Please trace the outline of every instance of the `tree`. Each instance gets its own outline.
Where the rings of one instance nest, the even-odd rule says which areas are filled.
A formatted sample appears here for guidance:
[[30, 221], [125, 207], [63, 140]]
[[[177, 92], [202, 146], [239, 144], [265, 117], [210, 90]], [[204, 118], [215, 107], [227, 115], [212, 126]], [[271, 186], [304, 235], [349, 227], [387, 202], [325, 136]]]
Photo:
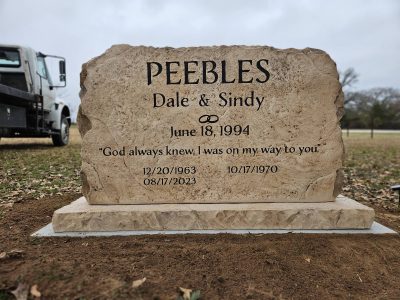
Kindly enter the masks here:
[[350, 102], [354, 101], [355, 97], [354, 92], [348, 91], [345, 90], [352, 87], [358, 82], [359, 74], [355, 72], [354, 68], [348, 68], [343, 72], [339, 72], [339, 74], [340, 82], [344, 91], [344, 97], [345, 95], [344, 104], [350, 103]]
[[355, 68], [349, 68], [342, 72], [339, 73], [340, 77], [340, 82], [342, 86], [342, 88], [351, 87], [356, 83], [358, 82], [359, 74], [356, 73], [354, 69]]
[[348, 68], [343, 72], [339, 72], [339, 79], [343, 89], [344, 95], [345, 114], [342, 119], [342, 126], [348, 129], [347, 132], [349, 132], [349, 128], [371, 128], [371, 137], [373, 137], [374, 131], [375, 128], [390, 129], [400, 129], [400, 91], [392, 88], [374, 88], [369, 90], [359, 91], [351, 90], [358, 81], [359, 75], [355, 72], [354, 68]]
[[400, 91], [392, 88], [375, 88], [370, 90], [354, 92], [352, 94], [352, 101], [347, 103], [346, 108], [346, 114], [344, 120], [343, 125], [350, 127], [350, 123], [352, 120], [352, 128], [371, 128], [371, 137], [373, 137], [374, 129], [379, 128], [385, 129], [396, 128], [400, 128]]

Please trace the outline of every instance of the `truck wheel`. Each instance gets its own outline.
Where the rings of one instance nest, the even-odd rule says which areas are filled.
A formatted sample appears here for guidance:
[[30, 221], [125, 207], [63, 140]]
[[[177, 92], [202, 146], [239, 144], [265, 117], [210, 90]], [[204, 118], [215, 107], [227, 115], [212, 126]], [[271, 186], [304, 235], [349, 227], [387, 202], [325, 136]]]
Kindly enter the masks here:
[[64, 146], [68, 144], [69, 140], [69, 123], [66, 117], [64, 116], [62, 116], [61, 125], [60, 135], [52, 135], [52, 139], [54, 147], [55, 146]]

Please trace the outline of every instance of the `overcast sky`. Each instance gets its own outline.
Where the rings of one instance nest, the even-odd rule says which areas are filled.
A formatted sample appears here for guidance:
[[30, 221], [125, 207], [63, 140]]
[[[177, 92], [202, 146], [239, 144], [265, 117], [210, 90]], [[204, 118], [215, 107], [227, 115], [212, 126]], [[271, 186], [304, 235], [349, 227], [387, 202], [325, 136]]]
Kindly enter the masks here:
[[102, 53], [113, 44], [124, 43], [135, 45], [168, 46], [229, 45], [236, 44], [273, 46], [279, 48], [301, 48], [310, 47], [324, 49], [336, 62], [340, 71], [352, 66], [360, 76], [356, 89], [365, 89], [376, 87], [391, 87], [400, 88], [400, 0], [356, 0], [330, 1], [322, 0], [280, 1], [247, 1], [229, 0], [224, 1], [210, 0], [205, 1], [175, 0], [108, 1], [98, 0], [87, 1], [71, 0], [0, 0], [0, 43], [28, 45], [41, 52], [67, 57], [67, 73], [68, 83], [66, 99], [75, 109], [79, 103], [79, 75], [82, 63]]

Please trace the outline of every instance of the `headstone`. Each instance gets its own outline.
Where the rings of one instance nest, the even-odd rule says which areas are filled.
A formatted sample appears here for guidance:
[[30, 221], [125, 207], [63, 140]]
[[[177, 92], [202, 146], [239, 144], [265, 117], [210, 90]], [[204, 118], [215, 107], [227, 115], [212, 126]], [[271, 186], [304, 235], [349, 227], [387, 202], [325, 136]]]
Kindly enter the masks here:
[[341, 171], [343, 160], [343, 145], [339, 123], [343, 109], [343, 97], [335, 64], [325, 52], [312, 49], [284, 51], [268, 47], [215, 47], [162, 49], [122, 45], [113, 47], [103, 55], [84, 65], [82, 76], [82, 101], [79, 126], [83, 139], [82, 151], [84, 187], [84, 195], [91, 204], [199, 203], [256, 202], [320, 202], [333, 201], [341, 190]]
[[[78, 117], [78, 124], [82, 139], [82, 162], [83, 198], [55, 214], [53, 224], [56, 230], [79, 230], [86, 223], [86, 230], [116, 230], [187, 229], [295, 228], [367, 228], [373, 223], [373, 210], [351, 200], [337, 200], [342, 187], [342, 171], [344, 152], [340, 123], [343, 112], [343, 96], [335, 63], [324, 51], [309, 48], [302, 50], [292, 49], [282, 50], [269, 47], [232, 46], [185, 48], [159, 48], [118, 45], [83, 65], [81, 76], [81, 104]], [[107, 216], [107, 225], [101, 221], [99, 215]]]

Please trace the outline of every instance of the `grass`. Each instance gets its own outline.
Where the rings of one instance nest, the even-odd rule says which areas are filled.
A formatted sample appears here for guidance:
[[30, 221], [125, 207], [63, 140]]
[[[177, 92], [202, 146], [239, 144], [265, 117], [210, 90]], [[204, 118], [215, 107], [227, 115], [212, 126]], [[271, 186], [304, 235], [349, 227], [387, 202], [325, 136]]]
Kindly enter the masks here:
[[389, 210], [398, 210], [398, 197], [389, 187], [400, 183], [400, 134], [376, 134], [373, 140], [368, 133], [350, 133], [350, 136], [343, 135], [346, 151], [346, 156], [344, 168], [345, 176], [345, 181], [343, 194], [359, 201], [374, 204]]
[[[0, 202], [18, 201], [27, 198], [39, 198], [64, 193], [79, 192], [81, 187], [80, 174], [80, 147], [81, 141], [75, 125], [71, 129], [71, 140], [68, 146], [59, 148], [53, 147], [50, 139], [1, 139], [0, 144]], [[397, 196], [391, 190], [389, 186], [400, 183], [400, 133], [376, 133], [374, 139], [370, 139], [369, 132], [363, 133], [351, 133], [348, 138], [344, 132], [343, 137], [346, 149], [346, 156], [344, 169], [345, 177], [344, 194], [359, 201], [376, 204], [390, 210], [397, 209]]]
[[49, 195], [80, 191], [80, 138], [76, 126], [71, 127], [70, 145], [63, 147], [53, 147], [50, 138], [44, 139], [35, 139], [31, 138], [25, 139], [9, 139], [3, 138], [0, 142], [0, 202], [18, 201], [27, 198], [39, 198]]
[[0, 290], [0, 300], [7, 300], [14, 299], [14, 298], [8, 291]]

